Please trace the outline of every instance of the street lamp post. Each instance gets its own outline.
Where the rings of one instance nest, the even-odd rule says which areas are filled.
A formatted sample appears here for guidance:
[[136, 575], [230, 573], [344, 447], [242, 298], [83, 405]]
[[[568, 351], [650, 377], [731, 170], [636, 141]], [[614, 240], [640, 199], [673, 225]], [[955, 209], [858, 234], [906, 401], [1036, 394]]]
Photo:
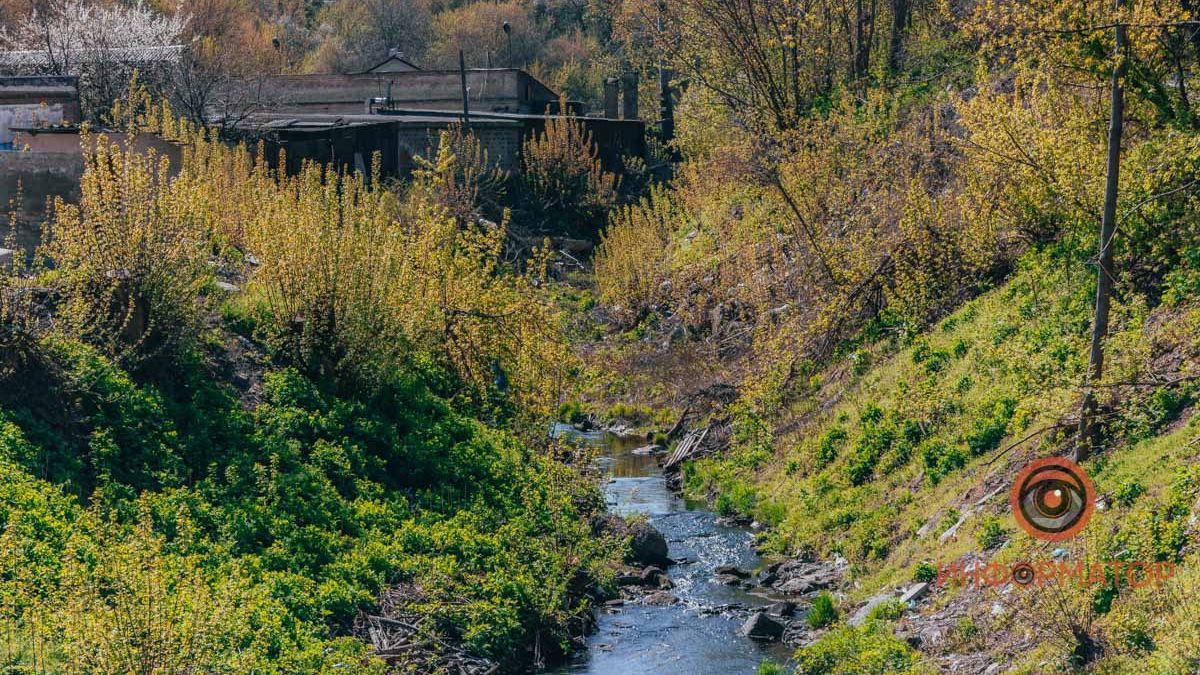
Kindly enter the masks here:
[[507, 40], [508, 62], [508, 67], [513, 69], [512, 39], [511, 33], [512, 31], [512, 27], [508, 21], [504, 21], [502, 25], [502, 31], [506, 34]]

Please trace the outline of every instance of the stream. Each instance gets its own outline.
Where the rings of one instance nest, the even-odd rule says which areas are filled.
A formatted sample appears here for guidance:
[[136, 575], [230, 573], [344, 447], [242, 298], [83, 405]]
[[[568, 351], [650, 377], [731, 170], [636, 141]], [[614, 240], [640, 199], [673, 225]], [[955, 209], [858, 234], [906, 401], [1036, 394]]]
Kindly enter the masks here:
[[766, 607], [776, 599], [713, 581], [715, 567], [731, 564], [752, 572], [763, 565], [752, 546], [753, 535], [744, 528], [722, 525], [705, 504], [686, 501], [671, 491], [659, 466], [660, 456], [636, 454], [632, 451], [646, 442], [602, 432], [580, 432], [562, 424], [554, 430], [560, 438], [597, 447], [598, 462], [605, 475], [605, 492], [610, 511], [623, 516], [642, 514], [667, 538], [670, 558], [681, 562], [667, 569], [680, 603], [662, 606], [626, 602], [624, 606], [600, 609], [597, 629], [588, 639], [588, 648], [567, 665], [553, 672], [558, 674], [637, 675], [684, 673], [691, 675], [754, 674], [762, 661], [786, 662], [791, 651], [785, 646], [755, 642], [738, 633], [749, 612], [744, 610], [721, 611], [722, 606]]

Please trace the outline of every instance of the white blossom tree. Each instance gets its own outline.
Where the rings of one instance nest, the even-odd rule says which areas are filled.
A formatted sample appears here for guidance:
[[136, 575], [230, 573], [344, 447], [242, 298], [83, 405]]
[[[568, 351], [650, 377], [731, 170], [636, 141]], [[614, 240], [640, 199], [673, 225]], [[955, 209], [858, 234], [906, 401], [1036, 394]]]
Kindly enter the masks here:
[[30, 74], [71, 75], [80, 77], [81, 103], [87, 116], [98, 119], [123, 95], [134, 72], [138, 72], [140, 81], [153, 85], [162, 84], [185, 47], [181, 44], [189, 19], [181, 5], [171, 14], [160, 13], [140, 1], [134, 5], [104, 4], [87, 0], [33, 0], [26, 16], [0, 35], [0, 44], [18, 53], [9, 56], [10, 66]]

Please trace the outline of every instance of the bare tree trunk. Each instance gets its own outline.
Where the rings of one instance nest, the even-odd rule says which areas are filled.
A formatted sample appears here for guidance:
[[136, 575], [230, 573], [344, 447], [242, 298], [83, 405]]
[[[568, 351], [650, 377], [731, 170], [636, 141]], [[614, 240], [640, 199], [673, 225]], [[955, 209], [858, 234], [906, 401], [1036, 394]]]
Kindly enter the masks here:
[[910, 21], [912, 3], [911, 0], [892, 0], [892, 22], [887, 65], [888, 71], [894, 73], [900, 69], [904, 46], [904, 36]]
[[852, 63], [852, 76], [855, 80], [865, 77], [869, 62], [869, 54], [866, 36], [867, 21], [866, 10], [864, 6], [864, 0], [857, 0], [856, 5], [855, 28], [855, 36], [854, 41], [855, 51]]
[[[1100, 238], [1095, 315], [1091, 339], [1089, 367], [1086, 376], [1084, 397], [1080, 412], [1079, 435], [1074, 454], [1075, 461], [1081, 461], [1089, 456], [1097, 437], [1095, 422], [1096, 402], [1092, 385], [1103, 375], [1104, 355], [1104, 342], [1108, 334], [1109, 316], [1113, 279], [1113, 257], [1112, 240], [1114, 235], [1119, 182], [1120, 156], [1124, 106], [1123, 83], [1127, 65], [1126, 58], [1127, 38], [1125, 25], [1118, 23], [1115, 28], [1114, 65], [1111, 78], [1111, 108], [1108, 138], [1107, 173]], [[1124, 0], [1114, 0], [1114, 6], [1119, 12]]]

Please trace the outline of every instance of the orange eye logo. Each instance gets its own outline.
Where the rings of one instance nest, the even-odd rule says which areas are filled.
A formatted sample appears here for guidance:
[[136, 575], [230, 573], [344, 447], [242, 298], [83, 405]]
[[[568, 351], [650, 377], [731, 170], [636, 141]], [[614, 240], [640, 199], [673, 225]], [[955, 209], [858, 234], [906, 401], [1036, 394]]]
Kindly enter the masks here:
[[1013, 513], [1019, 525], [1035, 538], [1055, 542], [1064, 540], [1078, 533], [1086, 524], [1094, 511], [1095, 491], [1089, 477], [1077, 464], [1064, 458], [1046, 458], [1032, 462], [1023, 469], [1014, 483], [1010, 498]]

